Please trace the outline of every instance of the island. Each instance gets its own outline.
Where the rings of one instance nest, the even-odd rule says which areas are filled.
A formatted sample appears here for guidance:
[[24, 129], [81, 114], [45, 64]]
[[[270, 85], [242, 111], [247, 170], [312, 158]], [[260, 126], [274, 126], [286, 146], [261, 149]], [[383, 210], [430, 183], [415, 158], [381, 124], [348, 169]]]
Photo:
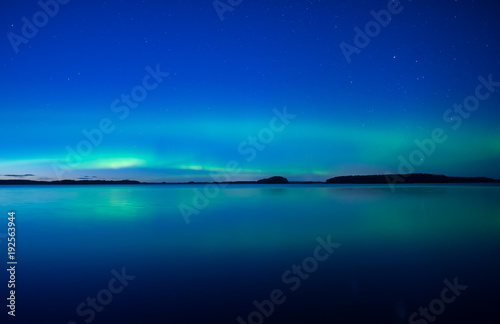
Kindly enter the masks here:
[[274, 176], [254, 181], [235, 181], [217, 182], [213, 181], [197, 182], [193, 181], [183, 182], [142, 182], [134, 180], [63, 180], [50, 181], [17, 179], [4, 179], [0, 180], [0, 185], [140, 185], [157, 184], [180, 185], [230, 184], [311, 184], [388, 184], [392, 185], [403, 184], [448, 183], [500, 183], [500, 180], [484, 177], [451, 177], [443, 175], [428, 174], [422, 173], [415, 173], [413, 174], [396, 174], [374, 175], [361, 175], [339, 176], [327, 179], [326, 182], [318, 181], [290, 181], [286, 178], [281, 176]]
[[258, 180], [257, 183], [262, 184], [288, 184], [289, 182], [286, 178], [279, 176], [274, 176], [272, 177]]
[[45, 181], [30, 180], [16, 179], [11, 179], [13, 180], [7, 179], [9, 180], [0, 180], [0, 185], [97, 185], [106, 185], [129, 184], [142, 184], [141, 182], [133, 180], [120, 180], [116, 181], [110, 180], [67, 180]]
[[338, 184], [373, 184], [404, 183], [408, 184], [417, 183], [496, 183], [500, 182], [499, 180], [483, 177], [449, 177], [444, 175], [440, 175], [420, 173], [416, 173], [412, 174], [395, 174], [373, 175], [340, 176], [332, 178], [326, 180], [327, 183]]

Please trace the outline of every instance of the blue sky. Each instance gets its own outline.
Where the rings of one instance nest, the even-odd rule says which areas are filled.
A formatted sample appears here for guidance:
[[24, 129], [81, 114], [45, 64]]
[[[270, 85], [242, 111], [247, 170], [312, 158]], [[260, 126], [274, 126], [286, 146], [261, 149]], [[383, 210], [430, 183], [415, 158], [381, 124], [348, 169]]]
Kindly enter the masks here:
[[[8, 3], [0, 14], [0, 26], [4, 35], [0, 44], [0, 76], [2, 84], [0, 178], [57, 179], [63, 178], [134, 179], [146, 181], [210, 180], [213, 174], [228, 173], [227, 164], [234, 160], [241, 170], [231, 175], [231, 180], [251, 180], [281, 174], [292, 180], [323, 180], [336, 175], [383, 173], [404, 170], [462, 176], [484, 176], [500, 178], [500, 97], [498, 93], [500, 77], [498, 33], [500, 26], [491, 1], [349, 1], [247, 1], [219, 2], [219, 8], [232, 8], [219, 15], [212, 1], [105, 1], [100, 3], [40, 1]], [[356, 53], [345, 56], [341, 44], [356, 47]], [[435, 129], [442, 130], [441, 140], [432, 139]], [[275, 113], [295, 116], [285, 121]], [[356, 35], [358, 30], [373, 36]], [[467, 101], [467, 107], [453, 108]]]

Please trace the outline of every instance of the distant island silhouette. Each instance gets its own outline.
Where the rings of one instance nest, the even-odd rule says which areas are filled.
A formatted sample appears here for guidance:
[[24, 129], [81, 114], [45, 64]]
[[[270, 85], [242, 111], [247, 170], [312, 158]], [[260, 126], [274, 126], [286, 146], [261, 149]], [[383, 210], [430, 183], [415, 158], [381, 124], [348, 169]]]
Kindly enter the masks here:
[[258, 180], [257, 183], [262, 184], [282, 184], [289, 183], [289, 182], [286, 178], [279, 176], [274, 176], [272, 177]]
[[443, 175], [439, 175], [420, 173], [415, 173], [413, 174], [397, 174], [375, 175], [342, 176], [327, 179], [326, 183], [347, 184], [384, 184], [388, 183], [392, 180], [397, 184], [398, 182], [407, 184], [416, 183], [496, 183], [500, 182], [500, 180], [497, 180], [485, 177], [450, 177]]
[[54, 185], [65, 185], [86, 184], [105, 184], [103, 185], [110, 184], [145, 184], [139, 181], [131, 180], [68, 180], [46, 181], [31, 180], [17, 179], [8, 180], [0, 180], [0, 185], [12, 184], [13, 185], [36, 185], [40, 184], [47, 185], [45, 184]]
[[340, 176], [327, 179], [326, 182], [316, 181], [290, 181], [284, 177], [280, 176], [275, 176], [254, 181], [239, 181], [217, 182], [197, 182], [193, 181], [185, 182], [142, 182], [134, 180], [68, 180], [44, 181], [17, 179], [0, 180], [0, 185], [118, 185], [122, 184], [126, 185], [135, 184], [214, 184], [326, 184], [386, 184], [391, 183], [396, 185], [399, 183], [403, 184], [448, 183], [500, 183], [500, 180], [484, 177], [450, 177], [441, 175], [418, 173], [412, 174], [397, 174], [375, 175], [360, 175]]

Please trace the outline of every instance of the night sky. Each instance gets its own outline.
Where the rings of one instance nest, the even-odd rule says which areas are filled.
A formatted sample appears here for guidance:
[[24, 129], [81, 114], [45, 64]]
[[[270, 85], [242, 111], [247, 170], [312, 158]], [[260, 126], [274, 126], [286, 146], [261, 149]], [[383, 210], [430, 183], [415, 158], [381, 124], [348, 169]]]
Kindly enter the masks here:
[[[338, 175], [410, 172], [436, 173], [454, 176], [483, 176], [500, 178], [500, 80], [499, 7], [497, 1], [449, 0], [437, 1], [254, 1], [247, 0], [195, 1], [75, 1], [31, 1], [5, 2], [0, 13], [1, 126], [0, 179], [132, 179], [144, 181], [205, 181], [224, 174], [223, 180], [254, 180], [273, 175], [285, 176], [290, 180], [323, 180]], [[239, 171], [228, 170], [228, 164]]]

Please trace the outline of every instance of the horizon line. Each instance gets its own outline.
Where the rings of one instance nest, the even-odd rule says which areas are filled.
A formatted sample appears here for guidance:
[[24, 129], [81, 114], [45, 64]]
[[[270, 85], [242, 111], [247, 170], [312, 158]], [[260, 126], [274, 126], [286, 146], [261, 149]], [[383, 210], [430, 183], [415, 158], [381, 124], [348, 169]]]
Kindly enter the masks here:
[[[34, 180], [21, 178], [13, 179], [0, 179], [0, 184], [73, 184], [77, 183], [86, 184], [289, 184], [322, 184], [320, 183], [332, 184], [376, 184], [385, 183], [389, 184], [406, 183], [471, 183], [475, 182], [486, 183], [491, 183], [500, 182], [500, 179], [478, 176], [447, 176], [443, 174], [415, 173], [400, 174], [396, 173], [387, 173], [385, 174], [357, 175], [347, 175], [330, 177], [323, 181], [315, 180], [290, 180], [281, 176], [275, 176], [254, 180], [215, 181], [196, 181], [192, 180], [184, 181], [144, 181], [125, 179], [115, 180], [93, 179], [81, 179], [43, 180]], [[383, 176], [384, 181], [380, 181]], [[391, 178], [396, 180], [391, 181]]]

